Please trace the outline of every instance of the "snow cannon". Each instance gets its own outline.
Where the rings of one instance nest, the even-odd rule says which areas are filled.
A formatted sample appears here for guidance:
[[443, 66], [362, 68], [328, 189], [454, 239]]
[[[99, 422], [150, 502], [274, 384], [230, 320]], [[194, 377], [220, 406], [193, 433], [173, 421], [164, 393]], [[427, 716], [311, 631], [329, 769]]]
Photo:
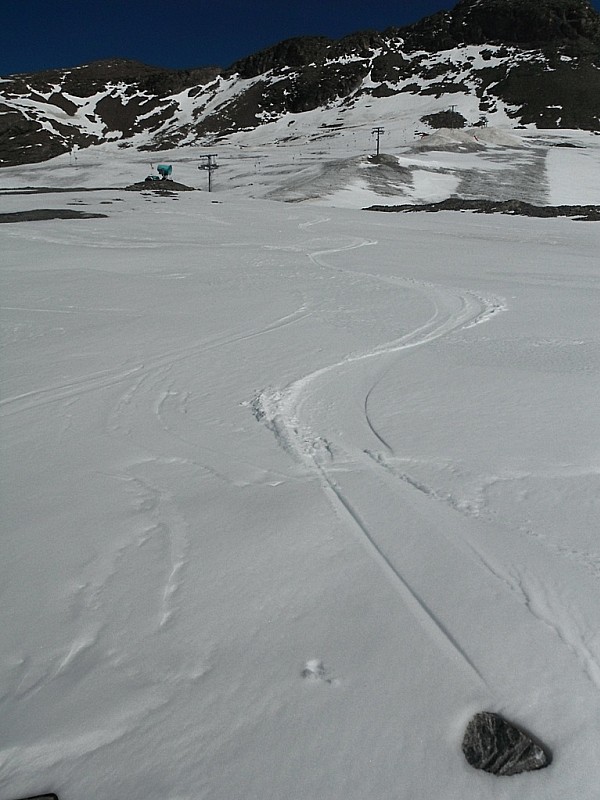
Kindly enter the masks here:
[[158, 164], [157, 167], [158, 176], [153, 174], [149, 175], [145, 178], [145, 182], [153, 182], [163, 180], [169, 180], [172, 173], [172, 165], [164, 164]]

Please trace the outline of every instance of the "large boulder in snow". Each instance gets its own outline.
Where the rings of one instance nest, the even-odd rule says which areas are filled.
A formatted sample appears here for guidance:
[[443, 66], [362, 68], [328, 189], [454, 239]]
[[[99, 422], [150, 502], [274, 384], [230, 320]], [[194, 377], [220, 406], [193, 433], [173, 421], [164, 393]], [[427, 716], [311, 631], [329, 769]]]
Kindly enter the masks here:
[[499, 776], [507, 776], [535, 770], [548, 766], [551, 760], [550, 756], [541, 745], [534, 741], [524, 732], [495, 713], [489, 712], [482, 712], [475, 715], [468, 724], [462, 744], [462, 749], [467, 761], [471, 766]]

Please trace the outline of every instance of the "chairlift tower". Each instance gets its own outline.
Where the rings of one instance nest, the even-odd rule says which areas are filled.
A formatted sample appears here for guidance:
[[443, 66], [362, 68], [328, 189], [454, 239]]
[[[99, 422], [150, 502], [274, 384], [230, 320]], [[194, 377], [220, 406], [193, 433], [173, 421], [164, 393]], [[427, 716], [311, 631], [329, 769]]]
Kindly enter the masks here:
[[452, 104], [450, 107], [451, 117], [450, 125], [451, 129], [454, 129], [454, 125], [456, 112], [456, 108], [457, 108], [456, 104]]
[[206, 159], [206, 163], [200, 165], [198, 169], [206, 170], [208, 173], [208, 191], [211, 192], [212, 190], [212, 172], [220, 166], [216, 162], [217, 154], [207, 154], [200, 157]]
[[372, 130], [372, 135], [376, 136], [376, 156], [378, 157], [380, 154], [380, 139], [381, 135], [385, 132], [383, 127], [377, 127]]

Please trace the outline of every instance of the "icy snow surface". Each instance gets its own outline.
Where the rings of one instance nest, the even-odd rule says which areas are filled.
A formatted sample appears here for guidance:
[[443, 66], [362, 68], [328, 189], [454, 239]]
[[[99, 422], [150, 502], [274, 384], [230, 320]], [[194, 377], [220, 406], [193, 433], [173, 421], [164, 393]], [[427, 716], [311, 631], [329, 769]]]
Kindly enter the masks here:
[[[261, 131], [246, 150], [234, 141], [222, 149], [213, 195], [205, 191], [164, 197], [118, 191], [76, 192], [68, 187], [122, 186], [147, 174], [152, 154], [104, 148], [0, 173], [1, 187], [61, 186], [63, 194], [2, 195], [2, 212], [65, 206], [108, 214], [108, 218], [2, 224], [2, 430], [3, 456], [0, 663], [0, 800], [56, 790], [63, 800], [284, 800], [566, 800], [597, 800], [600, 781], [600, 617], [599, 226], [595, 223], [467, 214], [374, 214], [356, 209], [365, 200], [396, 202], [501, 191], [567, 202], [599, 202], [599, 139], [587, 134], [507, 134], [476, 149], [398, 147], [396, 179], [364, 159], [348, 139], [277, 147], [260, 140]], [[459, 746], [468, 717], [482, 709], [500, 712], [541, 738], [553, 752], [553, 765], [540, 773], [500, 779], [470, 769]], [[159, 154], [180, 182], [205, 187], [197, 150]]]

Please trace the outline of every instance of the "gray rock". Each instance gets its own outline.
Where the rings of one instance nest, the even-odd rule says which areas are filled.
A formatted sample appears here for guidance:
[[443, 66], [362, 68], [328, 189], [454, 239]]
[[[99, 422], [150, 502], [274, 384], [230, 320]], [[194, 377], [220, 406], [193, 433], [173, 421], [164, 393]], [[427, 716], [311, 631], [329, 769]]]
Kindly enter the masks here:
[[540, 769], [549, 765], [551, 761], [550, 754], [539, 744], [521, 730], [495, 713], [483, 712], [475, 715], [468, 724], [462, 744], [462, 749], [468, 763], [475, 768], [480, 769], [498, 776], [507, 776]]

